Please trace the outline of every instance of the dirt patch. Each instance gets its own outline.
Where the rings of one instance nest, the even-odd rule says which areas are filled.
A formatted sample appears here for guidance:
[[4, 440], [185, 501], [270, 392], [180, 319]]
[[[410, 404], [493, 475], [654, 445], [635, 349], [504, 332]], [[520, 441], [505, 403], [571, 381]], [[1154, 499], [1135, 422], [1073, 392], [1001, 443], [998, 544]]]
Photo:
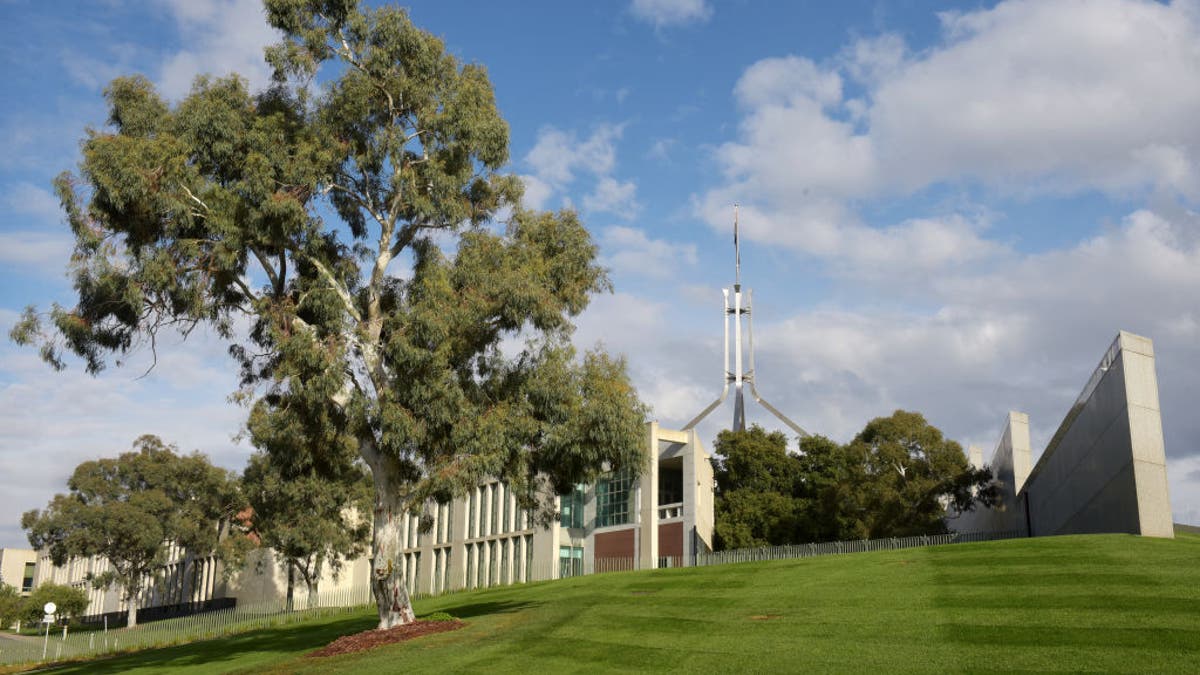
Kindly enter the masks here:
[[780, 618], [781, 615], [775, 614], [764, 614], [762, 615], [752, 615], [747, 618], [753, 621], [765, 621], [772, 620]]
[[307, 654], [306, 657], [323, 657], [360, 652], [391, 644], [398, 643], [426, 635], [456, 630], [465, 626], [465, 622], [457, 620], [418, 620], [411, 623], [386, 630], [370, 630], [340, 637], [325, 647]]

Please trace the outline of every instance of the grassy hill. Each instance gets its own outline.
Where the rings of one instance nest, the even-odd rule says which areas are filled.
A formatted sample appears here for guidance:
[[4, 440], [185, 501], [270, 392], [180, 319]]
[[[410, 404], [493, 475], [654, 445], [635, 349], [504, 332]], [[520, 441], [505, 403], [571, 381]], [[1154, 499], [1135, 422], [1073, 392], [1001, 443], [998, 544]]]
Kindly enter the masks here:
[[1200, 535], [1184, 533], [1172, 541], [1120, 535], [1080, 536], [994, 542], [800, 560], [605, 575], [453, 595], [419, 602], [418, 615], [443, 610], [470, 622], [467, 628], [361, 654], [320, 659], [302, 656], [342, 634], [372, 627], [374, 619], [365, 613], [89, 663], [53, 672], [105, 673], [326, 672], [441, 672], [664, 671], [682, 672], [917, 671], [1059, 671], [1196, 672], [1200, 665]]

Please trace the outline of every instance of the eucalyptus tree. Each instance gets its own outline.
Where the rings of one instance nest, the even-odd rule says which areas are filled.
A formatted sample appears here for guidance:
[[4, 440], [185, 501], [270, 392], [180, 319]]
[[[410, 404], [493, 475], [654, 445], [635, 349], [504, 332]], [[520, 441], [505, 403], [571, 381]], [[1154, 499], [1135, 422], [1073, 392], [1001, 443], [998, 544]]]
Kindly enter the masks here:
[[197, 453], [182, 455], [155, 436], [145, 435], [135, 441], [133, 450], [112, 458], [87, 461], [77, 466], [68, 481], [68, 493], [55, 495], [45, 509], [27, 511], [20, 520], [34, 549], [47, 549], [55, 565], [64, 565], [70, 557], [99, 556], [107, 560], [108, 569], [90, 579], [97, 588], [118, 586], [128, 607], [128, 626], [135, 626], [138, 597], [147, 581], [157, 576], [168, 561], [169, 549], [173, 544], [199, 557], [238, 551], [233, 540], [227, 536], [238, 513], [244, 509], [236, 479], [226, 471], [212, 465], [204, 455]]
[[242, 396], [275, 410], [291, 405], [306, 411], [307, 441], [348, 437], [371, 471], [374, 483], [373, 583], [382, 629], [414, 618], [402, 577], [399, 529], [404, 514], [420, 514], [430, 501], [451, 499], [487, 476], [508, 481], [521, 506], [545, 524], [553, 517], [553, 495], [608, 468], [639, 467], [643, 411], [621, 361], [597, 349], [579, 357], [570, 346], [571, 321], [608, 282], [587, 231], [572, 212], [538, 213], [520, 208], [521, 182], [505, 172], [509, 133], [484, 67], [461, 63], [396, 7], [360, 8], [356, 0], [266, 0], [267, 18], [285, 37], [266, 51], [276, 77], [271, 89], [252, 95], [241, 78], [198, 79], [188, 97], [172, 106], [142, 77], [117, 78], [106, 90], [111, 126], [88, 133], [78, 176], [62, 175], [56, 183], [75, 237], [76, 306], [51, 308], [48, 322], [31, 308], [12, 333], [19, 342], [40, 342], [44, 359], [61, 368], [65, 352], [75, 353], [94, 373], [112, 356], [149, 342], [163, 329], [208, 324], [229, 340], [242, 369]]
[[253, 511], [248, 521], [248, 530], [262, 547], [270, 550], [273, 562], [279, 565], [287, 575], [287, 607], [292, 608], [297, 573], [307, 589], [309, 604], [315, 600], [322, 575], [327, 569], [336, 576], [345, 562], [363, 556], [370, 541], [371, 488], [368, 476], [354, 463], [331, 475], [285, 462], [286, 458], [260, 451], [252, 456], [242, 478], [243, 491]]

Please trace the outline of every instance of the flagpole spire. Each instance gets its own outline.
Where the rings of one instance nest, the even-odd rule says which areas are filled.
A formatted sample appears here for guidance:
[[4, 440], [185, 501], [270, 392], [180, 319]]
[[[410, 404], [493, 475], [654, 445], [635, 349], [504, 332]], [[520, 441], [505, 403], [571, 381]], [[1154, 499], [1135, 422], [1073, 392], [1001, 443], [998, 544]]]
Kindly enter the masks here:
[[[744, 431], [746, 427], [745, 408], [743, 385], [747, 384], [754, 401], [765, 408], [793, 430], [801, 438], [810, 434], [760, 396], [756, 389], [756, 372], [754, 362], [754, 352], [751, 290], [747, 288], [743, 295], [740, 279], [739, 205], [734, 203], [735, 283], [732, 292], [727, 288], [723, 289], [724, 349], [722, 368], [724, 383], [720, 396], [684, 426], [685, 430], [692, 429], [716, 408], [725, 401], [732, 385], [735, 394], [733, 431]], [[743, 324], [746, 329], [746, 351], [749, 358], [749, 369], [743, 369]], [[731, 321], [733, 336], [733, 368], [729, 370], [730, 360], [730, 325]]]
[[739, 206], [736, 202], [734, 205], [734, 236], [735, 258], [735, 290], [740, 290], [740, 249], [738, 233], [738, 214]]

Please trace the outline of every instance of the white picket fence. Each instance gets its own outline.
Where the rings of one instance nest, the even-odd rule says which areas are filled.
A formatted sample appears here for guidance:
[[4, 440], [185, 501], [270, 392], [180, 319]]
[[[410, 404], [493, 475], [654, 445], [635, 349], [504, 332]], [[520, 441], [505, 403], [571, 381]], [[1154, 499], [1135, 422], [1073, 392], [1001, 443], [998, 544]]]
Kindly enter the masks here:
[[[356, 611], [373, 604], [370, 586], [321, 592], [311, 599], [299, 592], [290, 611], [283, 599], [273, 602], [240, 606], [181, 617], [144, 623], [132, 629], [66, 632], [54, 628], [45, 636], [0, 638], [0, 663], [5, 665], [63, 661], [211, 639], [248, 631], [302, 622], [314, 618]], [[705, 566], [845, 554], [1014, 538], [1024, 536], [1017, 532], [966, 533], [869, 540], [842, 541], [733, 550], [698, 554], [693, 562], [698, 566]], [[530, 561], [522, 574], [497, 574], [487, 577], [484, 583], [452, 584], [431, 595], [440, 595], [483, 587], [492, 587], [594, 574], [637, 570], [640, 566], [637, 560], [608, 558], [568, 567], [557, 561]], [[658, 567], [677, 567], [690, 562], [675, 558], [662, 558]], [[414, 594], [415, 600], [431, 594]]]

